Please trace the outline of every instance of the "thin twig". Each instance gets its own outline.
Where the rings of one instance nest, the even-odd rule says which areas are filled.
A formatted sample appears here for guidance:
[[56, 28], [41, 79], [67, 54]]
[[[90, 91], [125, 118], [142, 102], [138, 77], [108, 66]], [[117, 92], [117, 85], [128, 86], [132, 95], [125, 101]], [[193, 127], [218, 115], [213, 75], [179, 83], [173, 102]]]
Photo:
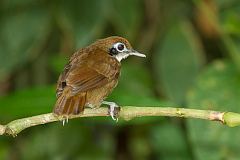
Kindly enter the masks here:
[[[173, 117], [194, 118], [203, 119], [213, 121], [218, 121], [231, 127], [240, 125], [240, 114], [231, 112], [225, 112], [206, 110], [189, 109], [183, 108], [161, 107], [142, 107], [130, 106], [121, 107], [119, 114], [119, 119], [130, 120], [136, 117], [153, 116], [168, 116]], [[43, 124], [49, 123], [51, 122], [64, 120], [66, 117], [56, 115], [52, 113], [48, 113], [46, 114], [38, 115], [36, 116], [19, 119], [13, 121], [5, 125], [0, 125], [0, 135], [10, 135], [15, 136], [23, 130], [30, 127]], [[70, 119], [81, 117], [88, 117], [105, 116], [109, 116], [108, 112], [108, 108], [102, 107], [98, 109], [92, 109], [86, 108], [82, 114], [67, 117]]]

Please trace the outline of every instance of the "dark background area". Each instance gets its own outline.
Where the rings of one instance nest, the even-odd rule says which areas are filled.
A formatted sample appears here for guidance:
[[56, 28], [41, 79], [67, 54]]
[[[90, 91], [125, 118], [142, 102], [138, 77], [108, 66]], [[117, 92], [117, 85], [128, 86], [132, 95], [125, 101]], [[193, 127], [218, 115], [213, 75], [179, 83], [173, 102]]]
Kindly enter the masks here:
[[[57, 78], [73, 52], [91, 43], [97, 39], [115, 35], [127, 38], [135, 49], [147, 55], [146, 59], [131, 57], [122, 62], [122, 72], [119, 85], [107, 99], [114, 101], [120, 105], [153, 106], [174, 106], [203, 109], [240, 112], [240, 2], [236, 0], [126, 0], [83, 0], [79, 1], [15, 0], [1, 0], [0, 6], [0, 123], [5, 124], [15, 119], [51, 112], [55, 102], [55, 90]], [[162, 117], [150, 117], [138, 118], [127, 122], [120, 120], [117, 124], [108, 117], [100, 118], [82, 118], [71, 120], [63, 127], [61, 122], [54, 123], [33, 127], [25, 130], [15, 138], [5, 136], [0, 137], [0, 159], [23, 160], [33, 159], [37, 160], [48, 159], [56, 160], [75, 159], [136, 159], [140, 160], [149, 159], [157, 159], [170, 160], [174, 159], [219, 160], [239, 159], [240, 137], [239, 139], [240, 128], [230, 128], [218, 123], [199, 120]]]

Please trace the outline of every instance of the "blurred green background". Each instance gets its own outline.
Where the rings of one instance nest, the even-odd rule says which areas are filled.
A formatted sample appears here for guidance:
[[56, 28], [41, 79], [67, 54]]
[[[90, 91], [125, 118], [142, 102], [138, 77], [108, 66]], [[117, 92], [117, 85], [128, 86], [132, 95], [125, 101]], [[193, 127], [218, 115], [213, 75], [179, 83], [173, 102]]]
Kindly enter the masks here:
[[[180, 106], [192, 108], [240, 112], [240, 1], [236, 0], [126, 0], [84, 0], [74, 1], [54, 0], [50, 1], [44, 0], [0, 0], [0, 123], [5, 124], [15, 119], [51, 112], [55, 102], [55, 90], [57, 78], [71, 55], [74, 51], [91, 43], [100, 38], [116, 35], [126, 37], [135, 49], [147, 55], [146, 59], [131, 57], [122, 62], [122, 75], [118, 86], [108, 99], [114, 101], [120, 105], [155, 106]], [[192, 159], [197, 160], [236, 160], [240, 158], [240, 140], [239, 136], [240, 128], [230, 128], [214, 122], [209, 122], [200, 120], [159, 117], [140, 118], [127, 122], [122, 121], [115, 123], [108, 117], [100, 118], [83, 118], [71, 120], [65, 127], [59, 122], [33, 127], [25, 130], [15, 138], [4, 136], [0, 136], [0, 160], [36, 160], [49, 159], [54, 160], [77, 159], [105, 159], [134, 159], [143, 160], [147, 159], [180, 160]]]

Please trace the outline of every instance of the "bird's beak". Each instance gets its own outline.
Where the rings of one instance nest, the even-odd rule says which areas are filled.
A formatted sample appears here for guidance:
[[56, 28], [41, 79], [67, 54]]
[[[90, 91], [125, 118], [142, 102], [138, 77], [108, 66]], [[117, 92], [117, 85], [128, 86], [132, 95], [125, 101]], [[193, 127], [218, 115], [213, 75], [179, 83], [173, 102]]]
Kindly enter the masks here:
[[134, 50], [129, 50], [129, 53], [127, 54], [136, 56], [141, 57], [146, 57], [146, 55], [138, 52]]

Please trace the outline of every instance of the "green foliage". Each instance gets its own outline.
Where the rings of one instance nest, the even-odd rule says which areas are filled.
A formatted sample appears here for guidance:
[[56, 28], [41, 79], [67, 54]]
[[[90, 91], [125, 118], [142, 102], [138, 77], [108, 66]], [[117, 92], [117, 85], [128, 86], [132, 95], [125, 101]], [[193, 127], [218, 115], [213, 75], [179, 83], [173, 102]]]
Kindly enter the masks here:
[[21, 66], [25, 63], [30, 59], [37, 55], [33, 52], [42, 44], [46, 37], [48, 26], [49, 20], [48, 15], [45, 9], [41, 8], [42, 9], [36, 8], [29, 8], [29, 9], [20, 13], [16, 14], [4, 14], [1, 16], [0, 37], [0, 71], [1, 79], [8, 75], [11, 70], [17, 69], [17, 67]]
[[22, 91], [16, 92], [8, 96], [2, 97], [0, 99], [1, 104], [0, 113], [2, 114], [1, 119], [9, 118], [10, 117], [11, 119], [20, 118], [26, 116], [31, 116], [48, 112], [52, 111], [51, 110], [51, 106], [53, 106], [55, 101], [55, 89], [51, 86], [47, 87], [35, 88], [27, 89]]
[[[196, 84], [193, 90], [189, 92], [188, 101], [188, 106], [195, 107], [202, 109], [206, 109], [227, 111], [231, 111], [240, 112], [239, 105], [240, 105], [239, 100], [240, 90], [235, 88], [240, 88], [240, 78], [237, 70], [235, 66], [232, 62], [226, 61], [217, 61], [212, 64], [206, 68], [204, 72], [200, 74]], [[230, 129], [223, 125], [211, 122], [207, 123], [203, 121], [196, 121], [188, 120], [189, 134], [194, 147], [193, 149], [197, 159], [238, 159], [239, 155], [238, 149], [240, 141], [238, 137], [238, 133], [240, 132], [240, 128], [232, 128]]]
[[[109, 8], [105, 9], [107, 10], [107, 17], [109, 17], [111, 22], [115, 27], [117, 35], [124, 35], [124, 37], [128, 38], [128, 40], [132, 41], [137, 36], [141, 22], [142, 15], [141, 10], [140, 1], [136, 0], [129, 1], [126, 5], [126, 1], [120, 1], [114, 0], [112, 4], [110, 2], [109, 4]], [[124, 8], [124, 12], [123, 10]]]
[[[138, 64], [133, 65], [130, 63], [124, 63], [122, 67], [121, 77], [120, 78], [118, 86], [111, 95], [109, 99], [113, 99], [120, 102], [124, 102], [125, 103], [120, 105], [138, 105], [142, 106], [149, 105], [155, 106], [153, 105], [159, 105], [159, 100], [158, 100], [154, 97], [152, 91], [151, 93], [152, 84], [149, 73], [146, 68], [145, 69], [143, 65], [136, 65]], [[142, 72], [137, 72], [140, 70]], [[141, 81], [138, 80], [141, 79]]]
[[[82, 47], [86, 45], [98, 35], [102, 32], [103, 24], [105, 16], [104, 15], [104, 7], [106, 4], [106, 0], [101, 2], [100, 4], [98, 0], [87, 1], [89, 0], [85, 0], [81, 1], [71, 2], [66, 1], [62, 1], [58, 5], [54, 4], [53, 6], [57, 8], [57, 15], [56, 20], [59, 25], [63, 31], [67, 33], [66, 38], [71, 37], [69, 38], [73, 38], [73, 42], [75, 42], [77, 47], [77, 48]], [[70, 31], [70, 36], [69, 34]]]
[[174, 102], [181, 104], [184, 102], [185, 97], [186, 93], [193, 83], [203, 63], [202, 51], [199, 46], [199, 42], [191, 25], [188, 22], [182, 21], [175, 24], [169, 29], [162, 45], [160, 46], [154, 62], [156, 68], [158, 68], [157, 73], [157, 77], [162, 84], [162, 85], [158, 87], [163, 87], [164, 91], [165, 91], [167, 96]]
[[[133, 57], [123, 61], [121, 77], [119, 83], [107, 100], [115, 102], [120, 105], [155, 106], [172, 106], [176, 104], [201, 109], [210, 109], [239, 112], [239, 83], [240, 45], [239, 8], [240, 4], [237, 0], [221, 1], [179, 1], [175, 0], [169, 1], [108, 0], [56, 1], [36, 1], [30, 0], [14, 1], [2, 0], [0, 4], [0, 93], [0, 124], [4, 124], [15, 119], [44, 113], [51, 112], [55, 102], [55, 88], [58, 75], [63, 69], [71, 54], [79, 48], [83, 47], [99, 38], [115, 35], [126, 37], [136, 50], [143, 51], [148, 55], [145, 59]], [[0, 159], [141, 159], [236, 159], [240, 156], [238, 152], [239, 144], [239, 128], [229, 128], [218, 123], [196, 120], [190, 120], [184, 121], [180, 119], [159, 117], [151, 117], [137, 118], [128, 122], [120, 120], [117, 124], [108, 117], [96, 118], [84, 118], [72, 120], [63, 128], [61, 122], [34, 127], [24, 131], [14, 139], [10, 137], [0, 137]]]
[[154, 148], [159, 156], [162, 156], [164, 160], [165, 159], [180, 159], [185, 160], [190, 159], [190, 154], [189, 154], [186, 141], [184, 141], [184, 136], [182, 131], [181, 133], [181, 129], [179, 125], [175, 125], [170, 123], [165, 123], [167, 124], [160, 125], [155, 127], [152, 131], [152, 143], [154, 146]]

